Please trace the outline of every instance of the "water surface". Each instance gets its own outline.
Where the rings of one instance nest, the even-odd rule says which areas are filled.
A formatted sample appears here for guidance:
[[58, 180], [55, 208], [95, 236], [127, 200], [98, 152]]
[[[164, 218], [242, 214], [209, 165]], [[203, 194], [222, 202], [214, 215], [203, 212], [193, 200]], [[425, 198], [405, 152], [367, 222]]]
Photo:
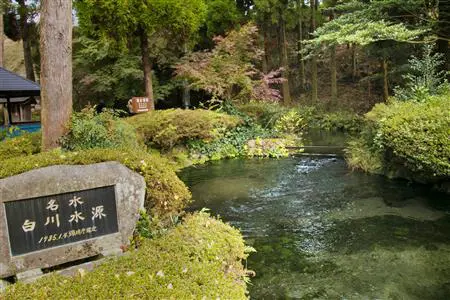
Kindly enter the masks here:
[[348, 171], [344, 160], [333, 158], [300, 157], [277, 160], [228, 160], [185, 169], [180, 175], [191, 189], [195, 200], [190, 209], [195, 210], [206, 207], [242, 231], [247, 243], [259, 251], [248, 258], [248, 268], [257, 272], [250, 286], [250, 297], [257, 299], [450, 299], [450, 201], [445, 195], [430, 192], [429, 188], [400, 181], [390, 181], [383, 178]]

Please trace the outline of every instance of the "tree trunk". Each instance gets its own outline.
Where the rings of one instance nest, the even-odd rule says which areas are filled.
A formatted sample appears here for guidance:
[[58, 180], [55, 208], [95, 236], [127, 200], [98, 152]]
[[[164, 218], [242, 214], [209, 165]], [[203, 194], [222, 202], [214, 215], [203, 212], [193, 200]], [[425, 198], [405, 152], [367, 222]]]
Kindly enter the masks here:
[[282, 84], [282, 89], [284, 104], [286, 104], [287, 105], [291, 103], [291, 98], [290, 94], [289, 81], [288, 82], [289, 76], [289, 67], [288, 56], [287, 45], [286, 34], [285, 21], [284, 19], [280, 22], [282, 22], [281, 26], [282, 34], [282, 61], [283, 73], [283, 77], [285, 80]]
[[383, 98], [385, 102], [387, 102], [389, 97], [388, 78], [388, 62], [386, 58], [384, 58], [382, 63], [383, 71]]
[[4, 33], [3, 14], [3, 5], [0, 1], [0, 67], [3, 67], [4, 61]]
[[[190, 88], [188, 80], [184, 79], [186, 80], [183, 80], [183, 94], [182, 96], [183, 106], [185, 109], [189, 109], [190, 105], [191, 107], [190, 94]], [[183, 49], [184, 55], [187, 55], [188, 53], [188, 49], [187, 42], [184, 42]]]
[[313, 55], [311, 59], [311, 103], [313, 104], [317, 103], [318, 99], [318, 77], [317, 70], [318, 72], [317, 65], [317, 59], [315, 55]]
[[263, 41], [264, 51], [262, 59], [262, 65], [263, 73], [266, 74], [269, 72], [268, 58], [268, 54], [267, 43], [268, 43], [267, 38], [267, 28], [264, 24], [263, 27]]
[[303, 47], [303, 43], [302, 45], [303, 39], [303, 23], [302, 8], [303, 2], [302, 0], [298, 0], [299, 12], [298, 24], [299, 30], [299, 42], [298, 46], [299, 52], [299, 62], [300, 64], [299, 77], [300, 86], [301, 84], [300, 92], [304, 91], [306, 78], [305, 77], [305, 63], [303, 59], [303, 52], [302, 54]]
[[140, 39], [141, 41], [141, 51], [144, 74], [145, 96], [149, 98], [151, 110], [155, 110], [155, 103], [153, 94], [152, 77], [152, 65], [150, 61], [149, 54], [149, 49], [148, 36], [144, 29], [141, 29]]
[[355, 83], [357, 76], [357, 60], [356, 45], [354, 44], [350, 47], [352, 47], [352, 78]]
[[336, 57], [336, 46], [333, 45], [330, 50], [331, 52], [331, 78], [331, 93], [332, 103], [334, 106], [337, 102], [337, 76]]
[[[2, 5], [3, 5], [0, 1], [0, 67], [3, 67], [3, 61], [4, 45], [4, 41], [3, 37], [4, 33], [3, 22], [3, 9]], [[3, 114], [4, 124], [0, 124], [0, 126], [3, 125], [7, 126], [7, 114], [3, 104], [1, 104], [0, 107], [0, 114]]]
[[[318, 85], [317, 64], [317, 59], [315, 55], [313, 55], [311, 59], [311, 73], [312, 88], [311, 101], [313, 104], [317, 103], [318, 97]], [[315, 31], [316, 27], [316, 0], [310, 0], [311, 17], [311, 21], [310, 32], [312, 33]]]
[[310, 0], [311, 19], [310, 28], [310, 33], [313, 33], [315, 31], [316, 27], [316, 0]]
[[26, 73], [26, 78], [32, 81], [35, 81], [35, 77], [32, 57], [31, 44], [29, 33], [29, 26], [27, 21], [28, 15], [27, 11], [27, 7], [24, 0], [18, 0], [19, 7], [20, 25], [21, 36], [23, 44], [24, 60], [25, 67]]
[[[444, 55], [444, 60], [445, 64], [442, 67], [442, 71], [446, 71], [450, 70], [450, 51], [449, 47], [450, 31], [450, 0], [443, 1], [445, 0], [439, 0], [438, 3], [439, 16], [437, 24], [438, 24], [438, 28], [437, 33], [439, 38], [437, 42], [437, 50]], [[450, 77], [450, 75], [447, 76]]]
[[42, 147], [44, 151], [58, 147], [62, 136], [66, 133], [67, 125], [70, 119], [72, 111], [72, 1], [60, 0], [41, 0], [40, 26], [41, 34], [40, 40], [41, 54], [41, 96], [42, 110], [41, 114], [42, 130]]

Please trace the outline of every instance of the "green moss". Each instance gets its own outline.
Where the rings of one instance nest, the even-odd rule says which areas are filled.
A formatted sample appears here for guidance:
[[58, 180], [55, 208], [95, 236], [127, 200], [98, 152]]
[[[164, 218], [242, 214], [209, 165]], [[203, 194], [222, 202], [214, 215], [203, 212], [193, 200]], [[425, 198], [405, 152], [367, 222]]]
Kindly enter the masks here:
[[173, 229], [165, 236], [152, 240], [145, 240], [139, 249], [119, 258], [110, 260], [84, 276], [70, 278], [54, 275], [39, 280], [33, 284], [16, 284], [8, 288], [0, 298], [11, 299], [166, 299], [215, 299], [219, 298], [234, 299], [247, 299], [246, 286], [246, 272], [242, 265], [242, 260], [247, 257], [247, 249], [239, 231], [204, 213], [199, 213], [187, 217], [182, 224]]
[[41, 148], [41, 136], [40, 132], [36, 133], [26, 133], [16, 137], [11, 138], [7, 138], [0, 142], [0, 161], [11, 158], [29, 155], [39, 153]]
[[171, 109], [169, 110], [160, 110], [138, 115], [128, 119], [129, 124], [135, 127], [138, 133], [142, 135], [147, 145], [153, 146], [162, 149], [167, 150], [177, 145], [185, 144], [187, 141], [196, 139], [210, 141], [219, 138], [228, 130], [235, 127], [240, 123], [240, 119], [237, 117], [202, 109], [193, 110]]
[[144, 151], [124, 149], [125, 150], [101, 149], [93, 149], [74, 152], [63, 152], [59, 150], [41, 153], [24, 157], [19, 157], [8, 159], [2, 162], [2, 167], [0, 170], [0, 178], [16, 175], [30, 170], [55, 165], [84, 165], [109, 161], [117, 161], [123, 164], [132, 170], [141, 174], [145, 179], [147, 185], [146, 208], [151, 209], [153, 214], [161, 216], [168, 216], [177, 214], [183, 210], [191, 197], [190, 193], [185, 185], [177, 176], [169, 161], [157, 154], [150, 154]]

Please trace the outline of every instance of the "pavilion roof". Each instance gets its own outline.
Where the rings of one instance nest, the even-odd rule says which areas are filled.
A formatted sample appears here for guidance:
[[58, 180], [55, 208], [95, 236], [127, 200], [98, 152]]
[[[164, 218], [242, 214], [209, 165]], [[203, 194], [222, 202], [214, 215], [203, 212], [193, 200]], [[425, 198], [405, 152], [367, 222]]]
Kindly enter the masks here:
[[17, 74], [0, 67], [0, 98], [14, 98], [21, 97], [40, 96], [40, 86], [36, 83], [21, 76]]

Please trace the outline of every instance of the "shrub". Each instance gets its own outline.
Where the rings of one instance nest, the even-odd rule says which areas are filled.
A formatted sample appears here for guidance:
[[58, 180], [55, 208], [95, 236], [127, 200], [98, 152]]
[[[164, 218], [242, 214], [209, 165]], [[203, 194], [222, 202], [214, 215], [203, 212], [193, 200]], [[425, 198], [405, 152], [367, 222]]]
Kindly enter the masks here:
[[[367, 138], [353, 144], [347, 149], [350, 159], [360, 156], [361, 160], [369, 159], [369, 155], [365, 158], [357, 153], [357, 149], [367, 149], [374, 155], [382, 154], [383, 173], [392, 173], [392, 168], [397, 169], [405, 168], [410, 172], [408, 176], [416, 180], [427, 182], [448, 178], [450, 174], [450, 124], [449, 94], [429, 97], [426, 102], [406, 102], [394, 101], [389, 104], [378, 104], [366, 116], [367, 130]], [[358, 164], [366, 164], [367, 162]]]
[[438, 94], [445, 90], [446, 86], [448, 86], [446, 79], [447, 75], [445, 71], [438, 71], [445, 62], [444, 62], [442, 53], [434, 53], [433, 46], [430, 44], [424, 44], [423, 49], [422, 58], [418, 58], [413, 55], [409, 61], [410, 72], [402, 77], [406, 82], [405, 87], [402, 88], [398, 87], [395, 88], [395, 96], [400, 100], [423, 102], [427, 100], [429, 96]]
[[246, 146], [248, 141], [257, 138], [268, 138], [272, 136], [272, 132], [265, 130], [257, 125], [252, 126], [239, 126], [232, 130], [228, 131], [219, 139], [212, 141], [195, 140], [188, 143], [188, 148], [191, 154], [191, 156], [197, 159], [203, 156], [207, 157], [207, 159], [216, 160], [224, 158], [233, 158], [241, 156], [246, 156]]
[[282, 83], [285, 80], [279, 77], [282, 70], [271, 71], [267, 75], [257, 69], [256, 65], [262, 61], [262, 52], [259, 47], [258, 38], [258, 30], [256, 26], [250, 22], [236, 30], [230, 31], [226, 37], [218, 36], [214, 38], [216, 45], [211, 51], [200, 51], [189, 54], [182, 58], [180, 62], [175, 66], [177, 78], [190, 80], [192, 89], [203, 90], [212, 96], [212, 102], [232, 101], [237, 103], [252, 100], [277, 101], [281, 99], [281, 93], [272, 86]]
[[264, 128], [272, 129], [275, 125], [275, 124], [283, 115], [289, 111], [289, 109], [276, 103], [260, 102], [253, 101], [246, 104], [242, 104], [238, 106], [238, 109], [246, 114], [255, 120], [257, 124], [258, 124]]
[[383, 156], [381, 151], [377, 151], [373, 149], [367, 141], [363, 138], [359, 137], [360, 138], [355, 138], [349, 141], [347, 146], [345, 150], [345, 158], [349, 167], [353, 170], [359, 169], [365, 172], [371, 173], [375, 174], [382, 173], [383, 167]]
[[131, 148], [140, 148], [139, 140], [134, 128], [125, 121], [117, 117], [114, 113], [106, 111], [97, 115], [92, 108], [87, 108], [79, 112], [72, 115], [68, 134], [62, 139], [62, 145], [64, 149], [76, 151], [84, 149], [103, 148], [120, 148], [124, 147]]
[[178, 178], [170, 164], [166, 159], [156, 154], [152, 154], [136, 149], [125, 150], [105, 149], [91, 149], [74, 152], [64, 152], [57, 150], [50, 152], [45, 152], [25, 157], [18, 157], [9, 159], [2, 161], [2, 167], [0, 170], [0, 178], [16, 175], [30, 170], [55, 165], [84, 165], [110, 161], [116, 161], [122, 163], [130, 169], [140, 174], [145, 178], [147, 189], [145, 207], [152, 211], [153, 215], [166, 217], [179, 214], [190, 200], [191, 195], [184, 183]]
[[378, 105], [373, 111], [368, 114], [368, 118], [374, 120], [376, 117], [377, 127], [377, 132], [375, 138], [376, 143], [394, 156], [401, 159], [408, 168], [414, 172], [427, 174], [432, 177], [441, 177], [450, 176], [450, 163], [449, 159], [450, 155], [450, 109], [449, 94], [437, 97], [432, 97], [424, 103], [402, 103], [396, 102], [390, 105]]
[[286, 135], [301, 135], [306, 125], [299, 113], [296, 110], [292, 109], [282, 116], [276, 122], [274, 127], [275, 131], [281, 134]]
[[245, 147], [245, 155], [251, 157], [270, 157], [275, 158], [286, 157], [290, 154], [286, 147], [288, 141], [284, 139], [263, 139], [257, 138], [254, 140], [250, 140]]
[[240, 119], [237, 117], [202, 109], [193, 110], [169, 109], [170, 110], [155, 111], [131, 117], [128, 121], [143, 137], [147, 145], [156, 147], [165, 150], [172, 148], [176, 145], [180, 145], [184, 144], [190, 140], [201, 139], [199, 140], [211, 141], [220, 137], [228, 130], [233, 128], [240, 123]]
[[35, 133], [25, 133], [19, 136], [8, 138], [0, 142], [0, 161], [5, 160], [11, 158], [29, 155], [39, 153], [41, 149], [41, 135], [40, 131]]
[[320, 129], [330, 131], [340, 131], [350, 133], [356, 133], [360, 131], [364, 126], [364, 118], [360, 116], [355, 113], [349, 111], [329, 112], [325, 112], [319, 111], [313, 108], [307, 107], [303, 107], [299, 109], [299, 113], [306, 122], [308, 127]]
[[246, 272], [242, 265], [242, 261], [248, 256], [250, 248], [246, 247], [239, 231], [204, 213], [199, 213], [189, 216], [184, 220], [183, 224], [173, 229], [165, 236], [152, 240], [144, 240], [140, 248], [124, 256], [105, 262], [90, 273], [72, 278], [68, 278], [57, 275], [51, 275], [39, 280], [33, 284], [18, 283], [9, 287], [4, 294], [0, 294], [0, 298], [11, 299], [165, 299], [199, 299], [203, 298], [212, 299], [224, 298], [233, 299], [247, 299], [246, 283], [247, 279]]

